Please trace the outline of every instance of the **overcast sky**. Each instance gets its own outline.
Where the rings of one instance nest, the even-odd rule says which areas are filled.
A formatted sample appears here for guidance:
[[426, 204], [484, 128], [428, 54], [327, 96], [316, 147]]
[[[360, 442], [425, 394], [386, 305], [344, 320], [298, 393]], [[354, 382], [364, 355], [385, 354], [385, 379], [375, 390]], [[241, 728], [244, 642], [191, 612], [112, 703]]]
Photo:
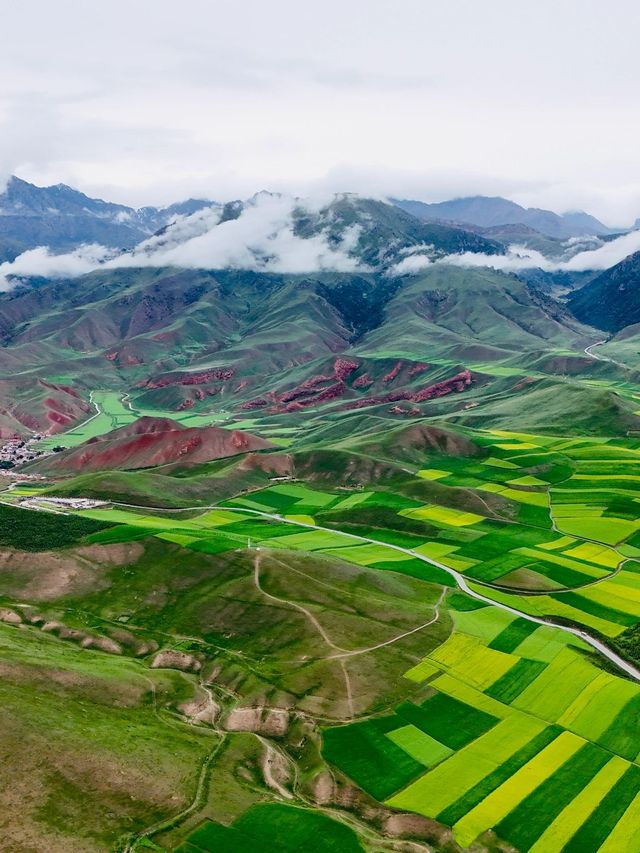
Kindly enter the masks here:
[[306, 194], [324, 190], [387, 194], [433, 200], [474, 193], [503, 194], [520, 202], [559, 210], [585, 208], [612, 224], [628, 224], [640, 215], [639, 4], [630, 0], [371, 0], [235, 0], [113, 0], [100, 4], [83, 0], [26, 0], [4, 6], [0, 77], [0, 175], [14, 173], [37, 183], [67, 182], [91, 194], [135, 205], [170, 202], [193, 194], [222, 200], [249, 195], [262, 188]]

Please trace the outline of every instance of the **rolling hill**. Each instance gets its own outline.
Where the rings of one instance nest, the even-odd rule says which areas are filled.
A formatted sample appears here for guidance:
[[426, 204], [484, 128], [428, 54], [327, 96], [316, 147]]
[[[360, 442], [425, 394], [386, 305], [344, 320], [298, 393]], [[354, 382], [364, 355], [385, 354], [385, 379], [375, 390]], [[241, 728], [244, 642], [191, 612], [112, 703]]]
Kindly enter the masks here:
[[148, 417], [143, 417], [128, 425], [91, 439], [77, 447], [51, 455], [29, 466], [29, 470], [50, 475], [86, 473], [107, 470], [150, 468], [178, 464], [182, 467], [195, 465], [244, 453], [274, 448], [271, 443], [254, 435], [237, 430], [226, 430], [215, 427], [189, 428], [171, 419]]

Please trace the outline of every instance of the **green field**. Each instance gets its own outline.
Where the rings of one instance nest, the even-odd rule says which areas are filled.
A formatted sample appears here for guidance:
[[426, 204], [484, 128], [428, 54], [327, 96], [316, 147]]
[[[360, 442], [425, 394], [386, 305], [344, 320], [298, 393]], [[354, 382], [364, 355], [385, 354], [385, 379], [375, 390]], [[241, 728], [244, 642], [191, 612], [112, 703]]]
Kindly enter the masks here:
[[174, 849], [176, 853], [247, 853], [296, 853], [304, 849], [316, 853], [363, 853], [364, 849], [353, 831], [345, 825], [313, 811], [280, 804], [255, 805], [228, 827], [212, 821], [207, 821], [190, 833], [184, 841]]
[[59, 446], [67, 448], [77, 446], [90, 439], [131, 423], [143, 416], [171, 418], [188, 427], [200, 427], [214, 424], [227, 416], [215, 412], [205, 415], [173, 410], [153, 410], [139, 406], [135, 401], [130, 401], [121, 393], [114, 391], [96, 390], [91, 393], [91, 400], [97, 412], [71, 430], [43, 439], [39, 444], [40, 448], [49, 450]]
[[[624, 777], [632, 787], [626, 806], [640, 789], [640, 767], [634, 766], [640, 749], [625, 738], [635, 729], [635, 709], [640, 701], [640, 686], [602, 671], [580, 653], [580, 642], [544, 627], [525, 632], [516, 616], [501, 628], [487, 647], [483, 641], [491, 609], [470, 612], [458, 623], [455, 634], [426, 658], [422, 673], [435, 693], [422, 707], [425, 711], [436, 701], [446, 702], [441, 711], [426, 714], [400, 705], [393, 716], [376, 721], [377, 730], [428, 769], [419, 776], [405, 758], [393, 767], [394, 755], [381, 737], [362, 739], [357, 764], [346, 758], [347, 745], [373, 726], [373, 721], [325, 731], [325, 756], [378, 798], [395, 784], [396, 789], [386, 800], [396, 808], [411, 810], [451, 825], [458, 843], [465, 848], [489, 828], [521, 850], [560, 851], [575, 836], [585, 845], [575, 850], [595, 851], [594, 836], [604, 842], [621, 815], [611, 818], [600, 804]], [[539, 652], [555, 641], [555, 652], [542, 654], [543, 661], [524, 656], [535, 653], [532, 643], [540, 631]], [[406, 725], [406, 719], [431, 737], [424, 747]], [[416, 667], [405, 675], [414, 681]], [[439, 725], [440, 712], [446, 721], [444, 728]], [[508, 647], [510, 651], [497, 651], [496, 646]], [[445, 704], [456, 701], [455, 711]], [[595, 827], [588, 830], [592, 813]], [[455, 742], [450, 740], [453, 729], [457, 733]]]

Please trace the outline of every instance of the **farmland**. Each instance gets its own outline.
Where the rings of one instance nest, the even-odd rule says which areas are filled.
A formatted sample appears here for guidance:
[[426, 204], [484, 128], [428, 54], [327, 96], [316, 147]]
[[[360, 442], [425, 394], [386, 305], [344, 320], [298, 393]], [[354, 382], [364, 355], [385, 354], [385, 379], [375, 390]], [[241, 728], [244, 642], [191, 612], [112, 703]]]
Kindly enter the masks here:
[[[367, 790], [396, 808], [412, 810], [452, 826], [455, 838], [464, 848], [491, 828], [520, 850], [559, 851], [579, 831], [583, 850], [596, 850], [616, 824], [599, 805], [624, 777], [629, 805], [640, 792], [637, 739], [628, 739], [635, 727], [634, 716], [640, 701], [640, 686], [600, 670], [583, 655], [580, 641], [562, 639], [550, 628], [541, 626], [515, 644], [510, 652], [499, 651], [512, 628], [511, 639], [518, 640], [515, 617], [487, 644], [491, 613], [484, 608], [464, 614], [450, 638], [404, 676], [425, 685], [431, 695], [421, 703], [399, 705], [392, 716], [376, 721], [377, 730], [414, 760], [421, 732], [429, 737], [429, 750], [421, 754], [401, 775], [376, 770], [390, 762], [392, 770], [406, 766], [406, 759], [397, 761], [382, 737], [368, 737], [369, 721], [325, 731], [325, 755]], [[356, 765], [346, 746], [359, 738], [364, 743]], [[599, 810], [609, 829], [603, 832], [600, 821], [589, 830], [590, 815]]]
[[231, 850], [243, 853], [293, 853], [302, 849], [310, 850], [314, 853], [364, 853], [354, 833], [347, 827], [320, 814], [286, 805], [269, 804], [255, 806], [241, 816], [229, 827], [209, 820], [198, 827], [175, 849], [175, 853], [217, 853], [222, 850]]
[[[234, 754], [254, 781], [263, 750], [282, 766], [280, 786], [292, 803], [262, 806], [242, 783], [229, 800], [210, 775], [201, 805], [182, 820], [152, 832], [153, 843], [184, 853], [222, 849], [291, 849], [296, 838], [308, 846], [320, 831], [329, 849], [368, 850], [381, 842], [357, 813], [349, 824], [336, 800], [329, 810], [337, 820], [319, 827], [309, 792], [328, 769], [394, 814], [412, 814], [442, 826], [441, 843], [489, 844], [494, 835], [524, 852], [615, 850], [625, 832], [629, 850], [640, 850], [630, 831], [640, 808], [640, 770], [636, 720], [640, 702], [640, 684], [621, 670], [613, 651], [629, 649], [640, 617], [640, 539], [636, 510], [640, 481], [631, 472], [640, 460], [634, 440], [576, 439], [499, 431], [465, 431], [478, 451], [469, 457], [434, 453], [416, 460], [413, 472], [391, 481], [346, 489], [337, 483], [297, 478], [246, 489], [232, 497], [183, 510], [110, 502], [93, 509], [71, 510], [59, 517], [19, 508], [25, 498], [46, 510], [56, 484], [4, 493], [15, 547], [31, 517], [44, 531], [32, 544], [35, 557], [46, 551], [50, 524], [59, 525], [60, 547], [109, 553], [120, 547], [145, 553], [140, 562], [97, 574], [101, 592], [60, 592], [50, 606], [65, 626], [103, 631], [120, 618], [137, 635], [201, 657], [206, 678], [187, 676], [193, 688], [206, 683], [224, 716], [266, 701], [291, 707], [314, 723], [302, 740], [293, 721], [290, 736], [250, 735], [215, 725], [223, 745], [214, 765], [223, 769]], [[2, 589], [8, 607], [33, 583], [23, 568]], [[612, 650], [608, 661], [578, 631], [583, 630]]]

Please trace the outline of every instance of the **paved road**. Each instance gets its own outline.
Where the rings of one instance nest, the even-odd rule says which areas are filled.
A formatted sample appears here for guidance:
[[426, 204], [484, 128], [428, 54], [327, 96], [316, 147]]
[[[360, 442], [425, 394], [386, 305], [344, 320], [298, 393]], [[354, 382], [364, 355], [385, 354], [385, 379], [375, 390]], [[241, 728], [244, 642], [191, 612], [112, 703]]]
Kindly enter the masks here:
[[341, 535], [359, 541], [377, 545], [395, 550], [423, 561], [444, 571], [454, 578], [462, 591], [475, 599], [540, 625], [550, 626], [580, 638], [627, 675], [640, 682], [640, 670], [583, 629], [576, 628], [531, 615], [509, 605], [494, 600], [471, 588], [463, 575], [455, 570], [436, 560], [421, 554], [414, 550], [379, 541], [375, 539], [313, 524], [286, 519], [280, 515], [250, 509], [223, 507], [217, 505], [188, 507], [177, 510], [168, 510], [164, 508], [144, 507], [128, 504], [114, 502], [114, 505], [149, 511], [171, 512], [214, 509], [224, 511], [250, 514], [312, 530], [318, 530]]

